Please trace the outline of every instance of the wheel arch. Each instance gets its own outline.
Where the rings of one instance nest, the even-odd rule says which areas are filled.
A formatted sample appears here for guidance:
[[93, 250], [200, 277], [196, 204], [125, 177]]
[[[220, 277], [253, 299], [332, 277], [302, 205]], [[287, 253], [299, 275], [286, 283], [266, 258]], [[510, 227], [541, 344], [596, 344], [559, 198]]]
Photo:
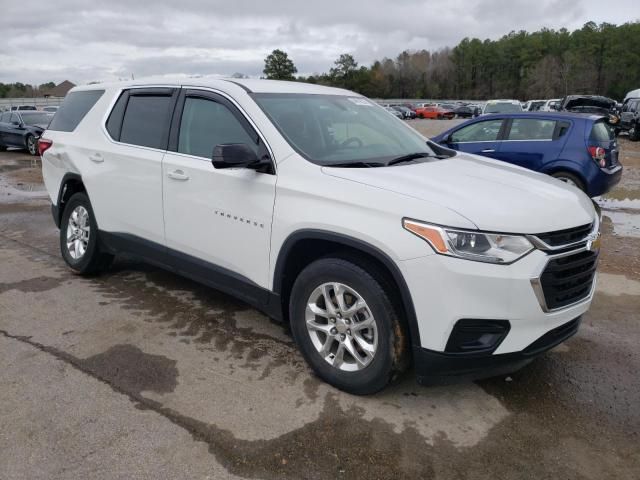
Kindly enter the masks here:
[[55, 205], [52, 205], [53, 215], [55, 223], [58, 228], [60, 227], [61, 219], [65, 204], [70, 199], [72, 195], [79, 192], [83, 192], [89, 196], [81, 176], [76, 173], [66, 173], [61, 180], [59, 189], [58, 190], [57, 201]]
[[359, 262], [361, 266], [374, 268], [376, 274], [383, 276], [383, 280], [392, 287], [393, 291], [389, 292], [394, 298], [400, 311], [400, 316], [405, 322], [409, 339], [408, 345], [413, 346], [415, 342], [419, 342], [419, 331], [415, 310], [409, 289], [400, 270], [391, 257], [379, 248], [359, 239], [338, 233], [321, 230], [306, 229], [291, 233], [283, 243], [276, 261], [273, 277], [273, 290], [280, 298], [284, 322], [289, 322], [288, 306], [291, 289], [297, 276], [307, 265], [316, 260], [329, 255], [335, 255], [352, 261]]

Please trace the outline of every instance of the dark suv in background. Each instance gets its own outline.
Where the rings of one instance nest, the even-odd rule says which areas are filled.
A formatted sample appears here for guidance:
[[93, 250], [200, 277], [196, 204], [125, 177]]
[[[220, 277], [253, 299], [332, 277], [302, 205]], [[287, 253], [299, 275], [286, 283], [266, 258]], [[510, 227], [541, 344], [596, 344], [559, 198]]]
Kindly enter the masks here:
[[623, 104], [620, 116], [620, 122], [618, 131], [627, 131], [629, 135], [629, 139], [632, 141], [636, 141], [640, 140], [640, 98], [627, 98]]

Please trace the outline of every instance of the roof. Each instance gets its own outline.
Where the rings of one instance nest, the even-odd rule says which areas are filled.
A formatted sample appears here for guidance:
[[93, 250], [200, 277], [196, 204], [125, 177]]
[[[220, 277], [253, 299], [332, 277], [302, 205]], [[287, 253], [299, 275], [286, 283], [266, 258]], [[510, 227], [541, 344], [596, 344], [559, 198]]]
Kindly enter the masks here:
[[347, 90], [302, 82], [259, 79], [244, 79], [213, 77], [186, 78], [182, 77], [152, 77], [122, 82], [95, 84], [79, 87], [73, 90], [89, 90], [109, 88], [123, 88], [141, 86], [180, 86], [205, 87], [227, 89], [233, 85], [251, 93], [290, 93], [336, 95], [361, 96], [356, 93]]

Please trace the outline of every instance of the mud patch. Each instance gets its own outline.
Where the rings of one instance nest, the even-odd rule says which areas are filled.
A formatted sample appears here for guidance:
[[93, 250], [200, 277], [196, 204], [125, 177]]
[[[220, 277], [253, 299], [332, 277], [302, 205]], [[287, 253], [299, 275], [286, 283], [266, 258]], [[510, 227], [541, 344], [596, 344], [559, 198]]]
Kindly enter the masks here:
[[0, 294], [10, 290], [17, 290], [24, 293], [36, 293], [48, 291], [56, 288], [67, 280], [64, 278], [59, 278], [42, 276], [31, 279], [7, 283], [0, 283]]
[[78, 360], [79, 365], [87, 372], [102, 379], [107, 382], [138, 396], [145, 391], [151, 391], [162, 394], [173, 392], [176, 388], [179, 374], [175, 361], [162, 356], [148, 354], [133, 345], [116, 345], [105, 352], [82, 360]]

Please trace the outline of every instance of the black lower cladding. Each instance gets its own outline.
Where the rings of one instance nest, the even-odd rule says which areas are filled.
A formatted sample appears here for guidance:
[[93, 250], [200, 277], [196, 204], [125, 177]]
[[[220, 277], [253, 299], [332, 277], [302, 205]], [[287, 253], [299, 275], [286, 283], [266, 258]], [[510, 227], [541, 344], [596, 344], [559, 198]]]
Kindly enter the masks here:
[[438, 352], [414, 346], [414, 364], [418, 381], [422, 384], [444, 384], [492, 377], [512, 373], [525, 366], [539, 355], [558, 345], [572, 336], [577, 332], [582, 318], [578, 317], [546, 333], [520, 352], [502, 354], [472, 353], [456, 353]]
[[100, 231], [100, 241], [103, 248], [111, 253], [126, 253], [140, 258], [149, 263], [176, 273], [213, 288], [236, 297], [277, 320], [282, 320], [282, 309], [279, 295], [265, 289], [249, 279], [233, 272], [206, 261], [168, 248], [164, 246], [132, 235]]

